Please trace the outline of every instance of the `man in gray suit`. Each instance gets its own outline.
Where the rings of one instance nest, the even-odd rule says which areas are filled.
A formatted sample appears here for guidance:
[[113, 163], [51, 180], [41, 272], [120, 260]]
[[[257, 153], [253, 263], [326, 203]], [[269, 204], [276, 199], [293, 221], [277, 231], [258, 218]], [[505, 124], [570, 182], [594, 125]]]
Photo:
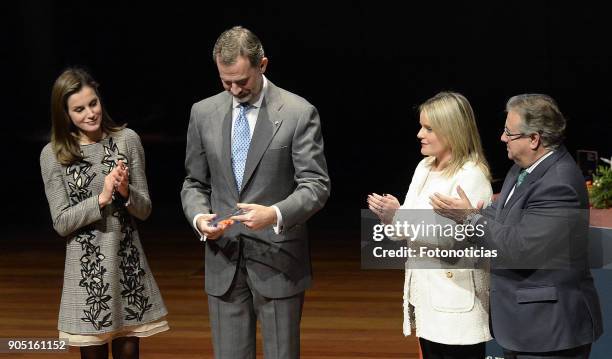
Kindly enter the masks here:
[[[261, 42], [250, 30], [237, 26], [222, 33], [214, 46], [213, 55], [225, 91], [196, 103], [192, 108], [187, 136], [186, 175], [181, 194], [185, 215], [205, 242], [205, 288], [207, 292], [215, 358], [255, 358], [255, 336], [257, 319], [261, 322], [265, 358], [298, 358], [300, 349], [300, 323], [305, 289], [311, 285], [311, 268], [306, 220], [323, 207], [329, 195], [330, 185], [323, 148], [320, 120], [316, 108], [302, 98], [276, 86], [263, 75], [268, 63]], [[213, 222], [215, 218], [233, 212], [234, 225]], [[243, 211], [235, 215], [236, 207]]]
[[477, 209], [462, 210], [473, 207], [458, 187], [459, 199], [437, 194], [432, 197], [432, 204], [437, 212], [460, 223], [483, 226], [485, 236], [472, 238], [473, 243], [496, 249], [499, 257], [492, 261], [490, 303], [491, 332], [504, 350], [505, 358], [588, 358], [592, 344], [602, 333], [602, 319], [598, 297], [589, 268], [587, 247], [588, 223], [588, 197], [583, 176], [572, 157], [561, 144], [567, 123], [554, 100], [546, 95], [526, 94], [512, 97], [506, 105], [507, 117], [501, 140], [507, 145], [508, 157], [516, 163], [507, 174], [499, 197], [485, 210], [480, 202]]

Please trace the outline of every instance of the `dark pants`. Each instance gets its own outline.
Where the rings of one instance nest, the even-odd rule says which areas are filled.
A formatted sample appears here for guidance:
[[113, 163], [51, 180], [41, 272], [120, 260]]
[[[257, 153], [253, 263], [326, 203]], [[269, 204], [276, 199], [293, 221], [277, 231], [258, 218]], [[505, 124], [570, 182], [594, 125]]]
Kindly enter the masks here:
[[450, 345], [432, 342], [422, 338], [419, 338], [419, 342], [422, 354], [424, 359], [481, 359], [485, 358], [485, 352], [486, 346], [484, 342], [472, 345]]
[[300, 325], [304, 296], [304, 292], [291, 297], [274, 299], [264, 297], [253, 288], [245, 267], [238, 267], [231, 289], [224, 295], [219, 297], [208, 295], [209, 313], [215, 359], [251, 359], [256, 357], [256, 322], [260, 320], [263, 339], [263, 346], [264, 358], [271, 359], [300, 358]]
[[504, 349], [504, 358], [507, 359], [588, 359], [590, 354], [591, 348], [591, 344], [587, 344], [582, 346], [565, 350], [539, 353], [517, 352]]

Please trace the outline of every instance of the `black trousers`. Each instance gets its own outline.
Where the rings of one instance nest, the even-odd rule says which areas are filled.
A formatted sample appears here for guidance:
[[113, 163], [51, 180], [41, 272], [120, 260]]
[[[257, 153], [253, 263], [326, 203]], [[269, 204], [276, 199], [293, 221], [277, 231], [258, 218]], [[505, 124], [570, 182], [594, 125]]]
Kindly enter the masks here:
[[450, 345], [432, 342], [422, 338], [419, 338], [419, 342], [422, 354], [424, 359], [481, 359], [485, 358], [486, 346], [484, 342], [472, 345]]
[[558, 351], [538, 353], [518, 352], [513, 351], [504, 349], [504, 355], [505, 359], [588, 359], [590, 354], [591, 348], [591, 344], [587, 344], [579, 347]]

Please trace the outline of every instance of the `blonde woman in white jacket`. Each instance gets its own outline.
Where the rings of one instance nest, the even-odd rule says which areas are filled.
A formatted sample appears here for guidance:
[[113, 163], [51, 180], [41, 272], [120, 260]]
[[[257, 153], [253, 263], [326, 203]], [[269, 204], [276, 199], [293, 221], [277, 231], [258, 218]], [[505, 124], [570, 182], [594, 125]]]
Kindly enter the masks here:
[[[466, 98], [460, 94], [451, 92], [441, 92], [419, 106], [419, 119], [421, 127], [417, 135], [421, 143], [421, 152], [425, 157], [417, 166], [403, 204], [391, 195], [370, 194], [367, 199], [370, 210], [377, 214], [383, 223], [395, 223], [401, 216], [397, 209], [432, 209], [430, 198], [435, 192], [459, 198], [456, 187], [460, 186], [474, 205], [481, 201], [486, 205], [490, 202], [492, 194], [488, 166], [484, 156], [472, 108]], [[487, 268], [481, 269], [412, 269], [407, 261], [404, 289], [404, 335], [409, 336], [415, 327], [424, 359], [435, 358], [482, 359], [485, 355], [485, 342], [491, 339], [488, 322], [489, 300], [489, 274]], [[418, 245], [409, 240], [409, 246]]]

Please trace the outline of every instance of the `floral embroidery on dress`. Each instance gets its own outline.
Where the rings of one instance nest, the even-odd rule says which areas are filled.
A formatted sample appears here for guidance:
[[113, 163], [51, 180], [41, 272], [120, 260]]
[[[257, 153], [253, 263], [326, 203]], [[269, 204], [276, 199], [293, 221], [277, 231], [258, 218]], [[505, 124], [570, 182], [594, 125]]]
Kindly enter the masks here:
[[141, 264], [139, 249], [134, 245], [133, 236], [134, 231], [129, 217], [125, 215], [126, 210], [124, 206], [118, 211], [124, 237], [120, 243], [120, 249], [118, 254], [121, 258], [120, 268], [121, 270], [121, 277], [120, 282], [122, 285], [122, 290], [121, 294], [123, 298], [127, 299], [128, 306], [123, 307], [127, 313], [125, 320], [132, 320], [141, 321], [145, 313], [153, 307], [149, 302], [149, 297], [142, 294], [145, 290], [143, 279], [146, 273]]
[[119, 160], [123, 161], [127, 166], [127, 157], [119, 151], [117, 144], [114, 142], [113, 137], [110, 136], [108, 146], [106, 145], [103, 146], [105, 155], [102, 160], [102, 164], [107, 167], [107, 171], [103, 174], [109, 174], [116, 166]]
[[87, 198], [89, 198], [93, 195], [88, 186], [96, 175], [96, 173], [89, 174], [88, 172], [92, 167], [91, 163], [84, 161], [77, 162], [66, 167], [66, 175], [72, 177], [73, 182], [68, 181], [68, 184], [70, 191], [69, 197], [72, 205], [76, 204]]
[[[125, 200], [118, 193], [113, 196], [115, 205], [114, 204], [115, 212], [112, 214], [119, 219], [121, 226], [121, 231], [124, 236], [120, 243], [120, 247], [118, 254], [121, 259], [119, 267], [121, 271], [121, 277], [120, 282], [122, 286], [121, 297], [127, 300], [127, 305], [123, 308], [126, 312], [125, 320], [131, 320], [142, 321], [144, 314], [151, 309], [153, 305], [149, 301], [149, 297], [144, 295], [145, 288], [143, 283], [143, 279], [146, 273], [141, 264], [139, 250], [134, 244], [133, 236], [134, 230], [132, 225], [131, 218], [124, 204]], [[127, 157], [121, 152], [111, 136], [108, 146], [104, 145], [104, 156], [102, 163], [106, 168], [106, 174], [110, 173], [116, 166], [119, 160], [123, 161], [125, 165], [128, 165]]]
[[[110, 309], [107, 302], [111, 300], [111, 296], [107, 294], [109, 287], [108, 283], [105, 284], [103, 277], [107, 269], [100, 264], [105, 259], [104, 255], [100, 253], [100, 247], [94, 245], [90, 242], [91, 238], [96, 238], [89, 233], [85, 233], [85, 238], [81, 244], [85, 247], [86, 252], [81, 258], [81, 279], [79, 286], [86, 288], [88, 296], [86, 300], [89, 309], [83, 310], [85, 316], [80, 320], [91, 323], [96, 330], [112, 325]], [[100, 319], [103, 311], [110, 311]]]
[[[103, 276], [106, 272], [106, 268], [102, 264], [105, 257], [100, 251], [100, 247], [93, 244], [92, 242], [96, 237], [91, 229], [85, 227], [76, 235], [75, 240], [81, 244], [81, 248], [84, 252], [80, 259], [81, 265], [81, 280], [78, 285], [86, 289], [88, 295], [86, 302], [90, 309], [83, 309], [84, 315], [81, 320], [91, 323], [96, 330], [112, 325], [111, 316], [111, 312], [106, 313], [101, 319], [104, 311], [109, 311], [110, 309], [107, 302], [111, 300], [111, 296], [107, 294], [109, 287], [108, 283], [104, 283]], [[66, 175], [71, 179], [68, 180], [69, 194], [72, 206], [88, 198], [92, 197], [92, 192], [89, 186], [96, 173], [89, 174], [88, 172], [92, 166], [89, 162], [83, 160], [66, 167]]]

